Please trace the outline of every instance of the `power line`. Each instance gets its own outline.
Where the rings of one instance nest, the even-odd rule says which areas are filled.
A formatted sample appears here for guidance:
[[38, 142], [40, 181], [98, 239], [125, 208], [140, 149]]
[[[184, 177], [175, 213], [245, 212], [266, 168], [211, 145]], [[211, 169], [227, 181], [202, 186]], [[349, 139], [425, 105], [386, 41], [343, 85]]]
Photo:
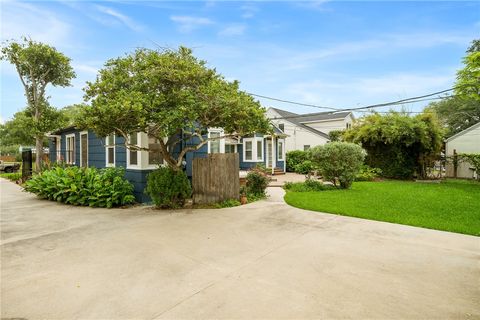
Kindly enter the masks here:
[[[305, 103], [287, 100], [251, 93], [246, 92], [253, 96], [280, 102], [323, 109], [327, 109], [335, 111], [357, 111], [365, 109], [371, 109], [379, 107], [391, 106], [405, 104], [441, 99], [449, 98], [451, 96], [428, 98], [440, 94], [449, 92], [454, 90], [456, 88], [451, 88], [449, 89], [443, 90], [419, 96], [397, 100], [395, 101], [370, 105], [365, 106], [361, 107], [349, 108], [343, 108], [345, 109], [338, 108], [328, 107]], [[312, 116], [312, 113], [307, 115], [299, 115], [285, 117], [275, 118], [272, 119], [276, 119], [297, 118], [307, 116]]]

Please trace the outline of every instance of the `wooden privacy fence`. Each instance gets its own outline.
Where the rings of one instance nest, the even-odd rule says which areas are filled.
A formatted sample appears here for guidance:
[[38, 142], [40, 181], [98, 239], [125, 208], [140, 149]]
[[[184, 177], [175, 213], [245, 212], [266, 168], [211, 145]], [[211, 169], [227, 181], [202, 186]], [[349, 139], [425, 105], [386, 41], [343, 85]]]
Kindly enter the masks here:
[[206, 158], [196, 158], [193, 160], [192, 173], [193, 197], [193, 202], [203, 204], [221, 202], [230, 199], [238, 199], [240, 186], [239, 175], [239, 155], [236, 153], [228, 153], [226, 154], [211, 154]]

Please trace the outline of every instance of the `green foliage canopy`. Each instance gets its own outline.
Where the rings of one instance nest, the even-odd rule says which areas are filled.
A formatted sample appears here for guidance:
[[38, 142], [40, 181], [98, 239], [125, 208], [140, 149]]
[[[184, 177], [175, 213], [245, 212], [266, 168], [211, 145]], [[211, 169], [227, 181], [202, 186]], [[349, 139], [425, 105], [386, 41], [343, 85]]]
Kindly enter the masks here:
[[480, 101], [480, 44], [479, 40], [473, 40], [471, 47], [466, 51], [467, 55], [462, 59], [464, 66], [462, 69], [457, 72], [457, 80], [455, 90], [455, 94], [460, 96], [467, 97]]
[[[194, 57], [191, 50], [182, 46], [177, 50], [167, 50], [163, 51], [140, 49], [129, 55], [108, 61], [100, 71], [95, 82], [89, 82], [85, 90], [85, 99], [92, 104], [83, 109], [80, 126], [91, 128], [101, 137], [114, 132], [126, 138], [133, 132], [145, 132], [159, 139], [162, 154], [168, 165], [177, 168], [181, 166], [182, 160], [186, 152], [197, 150], [211, 140], [231, 136], [244, 135], [256, 132], [266, 132], [270, 130], [269, 123], [265, 116], [265, 109], [249, 95], [239, 90], [239, 82], [228, 82], [213, 69], [207, 67], [205, 62]], [[175, 145], [193, 137], [199, 140], [198, 145], [186, 147], [175, 159], [168, 151], [167, 145], [172, 149]], [[216, 138], [204, 138], [205, 130], [211, 127], [222, 127], [226, 135]], [[170, 138], [165, 144], [163, 138]]]
[[442, 100], [430, 103], [425, 110], [427, 112], [435, 112], [438, 116], [439, 120], [446, 129], [446, 137], [449, 137], [479, 122], [480, 122], [480, 100], [470, 98], [470, 97], [453, 96]]

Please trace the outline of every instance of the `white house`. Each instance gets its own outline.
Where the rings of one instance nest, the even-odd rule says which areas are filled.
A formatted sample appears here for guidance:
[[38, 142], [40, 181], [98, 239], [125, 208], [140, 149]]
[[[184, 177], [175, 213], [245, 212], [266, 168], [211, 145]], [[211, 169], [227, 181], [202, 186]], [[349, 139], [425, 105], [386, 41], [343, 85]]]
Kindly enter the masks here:
[[[480, 122], [452, 136], [446, 140], [445, 147], [445, 152], [447, 157], [452, 157], [456, 152], [457, 154], [464, 153], [480, 153]], [[457, 168], [457, 177], [462, 178], [474, 178], [475, 176], [474, 170], [472, 169], [470, 164], [464, 162], [460, 162]], [[446, 167], [446, 175], [449, 177], [453, 177], [455, 176], [453, 164], [449, 162]]]
[[267, 117], [281, 130], [288, 136], [285, 141], [286, 145], [286, 151], [299, 150], [307, 150], [312, 147], [325, 144], [330, 141], [328, 133], [333, 130], [341, 130], [350, 128], [354, 119], [352, 112], [326, 112], [303, 114], [298, 114], [272, 107], [267, 110]]

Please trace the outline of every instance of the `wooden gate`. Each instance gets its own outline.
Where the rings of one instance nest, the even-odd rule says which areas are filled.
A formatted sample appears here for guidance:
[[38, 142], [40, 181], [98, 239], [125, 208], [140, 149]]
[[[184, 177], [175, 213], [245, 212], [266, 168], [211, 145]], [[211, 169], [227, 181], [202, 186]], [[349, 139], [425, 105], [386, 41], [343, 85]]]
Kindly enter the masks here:
[[193, 159], [192, 173], [193, 199], [194, 203], [204, 204], [221, 202], [230, 199], [239, 199], [239, 157], [238, 153], [228, 153], [226, 154], [211, 154], [206, 158], [197, 158]]

